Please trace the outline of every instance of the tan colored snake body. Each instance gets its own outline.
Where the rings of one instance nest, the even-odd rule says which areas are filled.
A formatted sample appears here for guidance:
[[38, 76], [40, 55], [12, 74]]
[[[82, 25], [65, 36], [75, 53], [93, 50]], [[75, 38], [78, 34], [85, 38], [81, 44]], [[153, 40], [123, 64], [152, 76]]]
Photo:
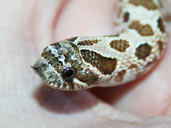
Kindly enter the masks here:
[[143, 73], [149, 70], [155, 61], [160, 58], [161, 54], [165, 47], [166, 43], [165, 38], [166, 34], [162, 16], [159, 10], [160, 6], [160, 0], [122, 0], [120, 3], [120, 17], [122, 21], [121, 24], [124, 29], [120, 34], [116, 35], [112, 35], [93, 37], [76, 37], [68, 39], [52, 44], [45, 48], [41, 56], [38, 60], [33, 67], [43, 80], [51, 87], [58, 89], [70, 91], [90, 88], [98, 86], [102, 86], [105, 87], [119, 85], [135, 79]]

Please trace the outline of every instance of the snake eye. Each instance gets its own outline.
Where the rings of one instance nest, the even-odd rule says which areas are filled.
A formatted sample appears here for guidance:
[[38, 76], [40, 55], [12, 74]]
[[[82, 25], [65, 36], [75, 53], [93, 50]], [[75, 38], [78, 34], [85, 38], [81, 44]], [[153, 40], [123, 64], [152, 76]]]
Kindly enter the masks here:
[[74, 77], [76, 73], [76, 70], [72, 69], [74, 68], [68, 67], [64, 70], [63, 74], [63, 78], [67, 81], [72, 81], [72, 80]]

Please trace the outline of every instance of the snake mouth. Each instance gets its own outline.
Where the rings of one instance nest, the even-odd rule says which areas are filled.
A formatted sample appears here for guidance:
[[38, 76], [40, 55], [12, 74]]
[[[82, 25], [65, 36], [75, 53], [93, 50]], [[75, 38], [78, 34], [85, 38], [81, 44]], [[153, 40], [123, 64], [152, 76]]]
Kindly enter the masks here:
[[55, 88], [60, 88], [58, 87], [63, 85], [63, 80], [60, 74], [61, 73], [59, 73], [54, 70], [54, 66], [53, 68], [42, 56], [41, 58], [39, 58], [33, 66], [31, 66], [33, 69], [42, 79], [43, 80], [48, 84], [48, 86]]
[[41, 78], [45, 80], [44, 73], [41, 72], [45, 69], [46, 69], [47, 65], [45, 64], [40, 64], [39, 60], [32, 66], [31, 67]]

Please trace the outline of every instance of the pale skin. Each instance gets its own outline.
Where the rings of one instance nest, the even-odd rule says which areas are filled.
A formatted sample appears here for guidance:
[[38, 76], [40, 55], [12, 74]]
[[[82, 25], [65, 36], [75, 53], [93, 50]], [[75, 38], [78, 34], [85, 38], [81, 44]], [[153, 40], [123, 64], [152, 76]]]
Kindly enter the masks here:
[[[113, 0], [89, 0], [83, 1], [77, 0], [73, 1], [61, 0], [43, 0], [39, 1], [31, 0], [0, 0], [0, 30], [1, 35], [0, 42], [0, 56], [1, 60], [0, 83], [0, 127], [7, 128], [20, 128], [35, 128], [39, 127], [44, 128], [88, 128], [104, 127], [129, 128], [136, 128], [145, 127], [152, 128], [157, 126], [163, 128], [169, 128], [171, 125], [171, 101], [171, 67], [170, 69], [171, 60], [170, 53], [171, 55], [170, 35], [168, 35], [168, 46], [165, 54], [152, 71], [136, 81], [122, 86], [109, 88], [97, 88], [76, 92], [64, 92], [52, 89], [44, 85], [41, 79], [36, 75], [30, 67], [36, 61], [44, 47], [51, 43], [71, 37], [76, 36], [101, 35], [112, 34], [116, 31], [116, 27], [112, 20], [113, 10], [116, 14], [117, 1]], [[167, 28], [171, 27], [168, 23]]]

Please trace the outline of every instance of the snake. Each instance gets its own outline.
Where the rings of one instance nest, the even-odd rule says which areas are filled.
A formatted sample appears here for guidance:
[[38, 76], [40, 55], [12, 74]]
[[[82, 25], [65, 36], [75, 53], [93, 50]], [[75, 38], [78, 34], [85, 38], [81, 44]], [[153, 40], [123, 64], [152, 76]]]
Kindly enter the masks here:
[[35, 63], [32, 67], [35, 71], [49, 87], [65, 91], [74, 91], [87, 89], [95, 87], [109, 87], [121, 85], [134, 80], [138, 78], [151, 69], [155, 63], [161, 56], [166, 46], [166, 34], [165, 23], [163, 18], [161, 12], [162, 5], [160, 0], [119, 0], [119, 13], [118, 17], [119, 21], [119, 25], [123, 28], [122, 31], [117, 34], [111, 35], [96, 36], [80, 37], [78, 36], [67, 39], [51, 44], [44, 49], [39, 59]]

